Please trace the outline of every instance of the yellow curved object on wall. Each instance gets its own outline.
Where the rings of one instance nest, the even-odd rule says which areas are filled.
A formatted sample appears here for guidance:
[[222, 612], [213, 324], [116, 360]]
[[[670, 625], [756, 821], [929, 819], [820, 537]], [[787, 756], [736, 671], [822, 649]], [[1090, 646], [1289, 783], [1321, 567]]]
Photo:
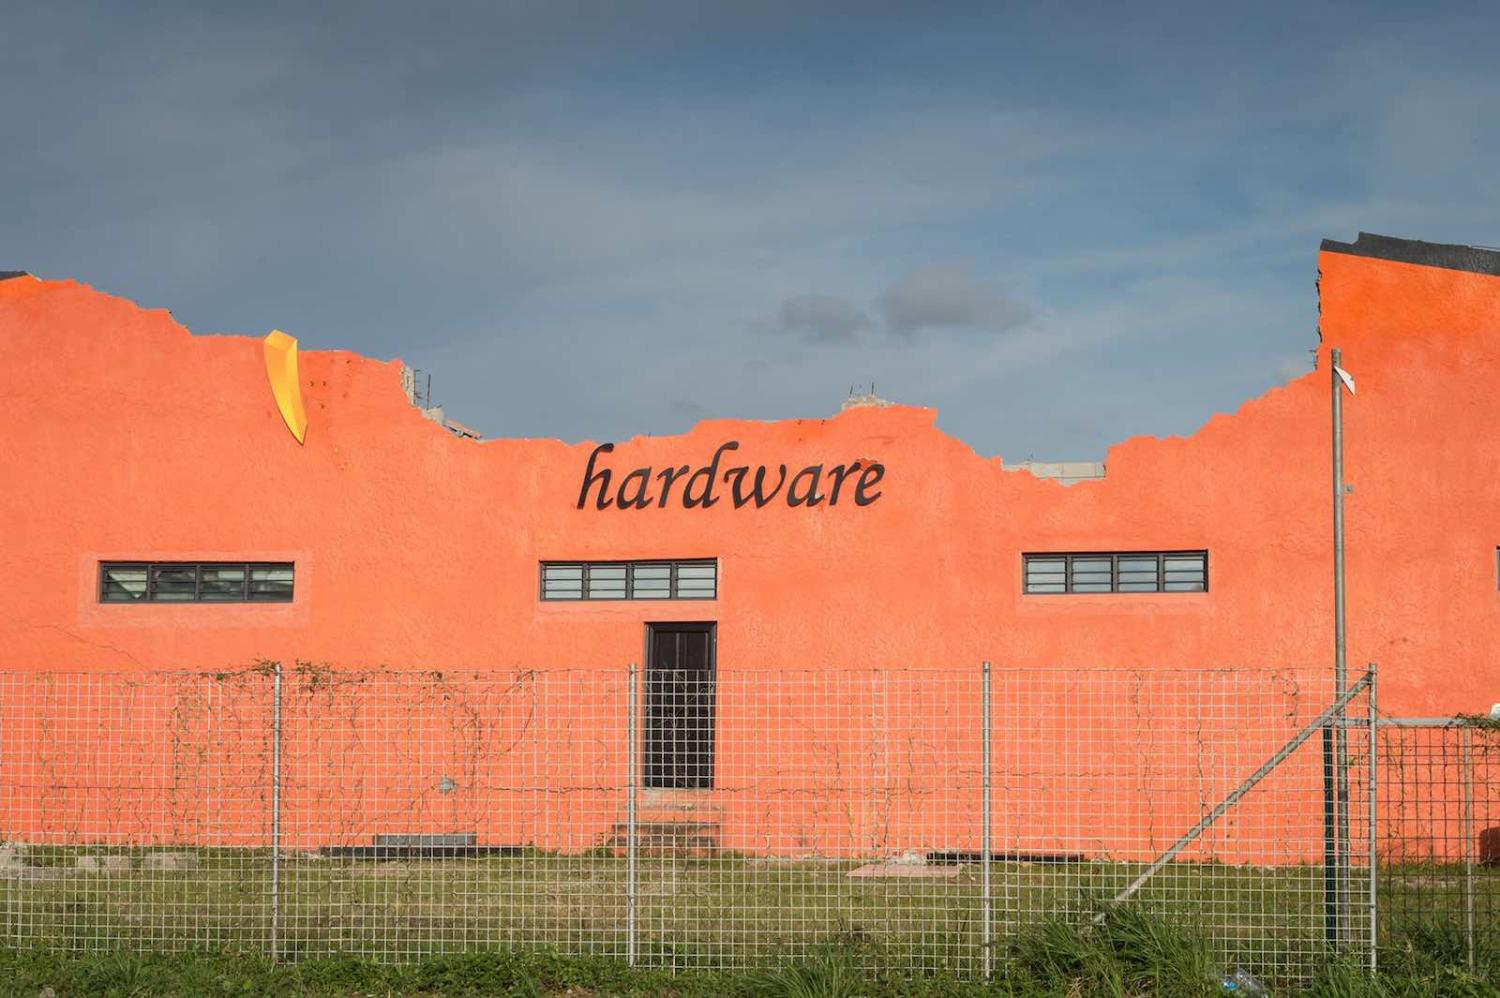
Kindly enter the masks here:
[[299, 444], [304, 442], [307, 419], [301, 396], [297, 359], [297, 339], [279, 330], [274, 330], [265, 337], [263, 344], [266, 368], [274, 398], [285, 423]]

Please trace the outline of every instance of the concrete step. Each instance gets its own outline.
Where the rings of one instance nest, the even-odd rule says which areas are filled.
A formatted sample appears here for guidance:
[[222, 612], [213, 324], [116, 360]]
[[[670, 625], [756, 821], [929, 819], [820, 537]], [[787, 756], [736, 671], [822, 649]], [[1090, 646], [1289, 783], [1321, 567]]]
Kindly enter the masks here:
[[[638, 819], [636, 825], [636, 843], [638, 854], [650, 856], [696, 858], [711, 858], [720, 854], [721, 830], [719, 822], [710, 820], [682, 820]], [[628, 823], [621, 821], [613, 825], [609, 843], [618, 855], [623, 853], [628, 844]]]

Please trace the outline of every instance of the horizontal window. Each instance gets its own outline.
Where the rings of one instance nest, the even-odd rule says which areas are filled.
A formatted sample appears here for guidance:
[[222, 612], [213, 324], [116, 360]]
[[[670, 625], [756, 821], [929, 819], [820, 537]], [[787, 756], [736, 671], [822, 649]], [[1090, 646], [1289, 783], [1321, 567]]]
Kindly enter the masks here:
[[99, 595], [100, 602], [290, 602], [293, 596], [294, 565], [289, 563], [223, 562], [108, 562], [100, 564]]
[[541, 566], [540, 598], [545, 601], [617, 600], [715, 599], [717, 595], [717, 563], [713, 560], [679, 560], [673, 561], [598, 562], [544, 562]]
[[1023, 555], [1024, 591], [1028, 594], [1049, 594], [1203, 592], [1207, 589], [1207, 551], [1175, 551], [1170, 552], [1078, 553], [1033, 553]]

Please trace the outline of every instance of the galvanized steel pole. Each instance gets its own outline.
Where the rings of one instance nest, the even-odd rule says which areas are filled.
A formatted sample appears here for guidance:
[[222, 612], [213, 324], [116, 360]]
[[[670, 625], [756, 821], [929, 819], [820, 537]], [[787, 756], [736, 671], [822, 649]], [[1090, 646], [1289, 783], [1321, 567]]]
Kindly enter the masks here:
[[[1333, 347], [1331, 354], [1333, 496], [1335, 633], [1335, 694], [1341, 695], [1347, 690], [1346, 639], [1344, 484], [1342, 381], [1340, 376], [1341, 350]], [[1335, 865], [1338, 896], [1337, 911], [1341, 931], [1346, 921], [1346, 907], [1349, 895], [1348, 860], [1348, 763], [1345, 713], [1339, 712], [1334, 729], [1336, 780], [1336, 805]]]
[[1466, 934], [1468, 966], [1472, 972], [1475, 968], [1474, 901], [1473, 838], [1472, 729], [1466, 724], [1462, 729], [1463, 777], [1463, 827], [1465, 870], [1464, 887], [1466, 914]]
[[1333, 728], [1326, 724], [1321, 731], [1321, 757], [1323, 788], [1323, 865], [1324, 929], [1325, 941], [1330, 950], [1337, 950], [1339, 937], [1337, 893], [1337, 858], [1335, 844], [1337, 835], [1335, 762]]
[[991, 758], [991, 663], [985, 660], [982, 669], [982, 724], [982, 796], [981, 863], [982, 897], [981, 936], [983, 977], [986, 981], [991, 977], [993, 960], [991, 873], [992, 858], [991, 845], [992, 783]]
[[271, 902], [270, 957], [274, 963], [279, 955], [280, 903], [281, 797], [282, 733], [282, 665], [276, 662], [273, 671], [273, 722], [271, 827], [272, 837], [271, 860]]
[[627, 962], [633, 966], [637, 959], [637, 792], [638, 780], [637, 735], [638, 713], [638, 675], [636, 663], [629, 664], [628, 677], [627, 763], [628, 767], [627, 788]]
[[1341, 350], [1335, 347], [1331, 352], [1332, 420], [1332, 452], [1334, 495], [1333, 518], [1334, 546], [1335, 650], [1335, 678], [1336, 694], [1342, 694], [1346, 687], [1345, 575], [1344, 568], [1345, 551], [1344, 514], [1342, 383], [1338, 373], [1341, 360]]
[[1378, 741], [1377, 690], [1376, 663], [1370, 662], [1367, 671], [1368, 680], [1367, 693], [1368, 716], [1367, 749], [1368, 757], [1367, 774], [1368, 778], [1367, 801], [1367, 842], [1369, 929], [1369, 969], [1372, 975], [1377, 971], [1378, 911], [1377, 882], [1377, 836], [1376, 832], [1378, 783], [1377, 776]]

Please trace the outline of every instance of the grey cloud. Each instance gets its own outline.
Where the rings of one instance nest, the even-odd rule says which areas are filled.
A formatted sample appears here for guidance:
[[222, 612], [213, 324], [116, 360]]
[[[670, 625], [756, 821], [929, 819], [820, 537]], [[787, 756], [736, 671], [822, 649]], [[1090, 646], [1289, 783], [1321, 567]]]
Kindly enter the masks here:
[[815, 294], [793, 297], [783, 302], [778, 312], [777, 321], [781, 329], [801, 333], [815, 340], [833, 342], [847, 342], [856, 339], [859, 334], [871, 326], [871, 320], [865, 312], [844, 299], [832, 296]]
[[930, 328], [969, 328], [1002, 331], [1011, 329], [1025, 322], [1031, 313], [1024, 304], [999, 294], [970, 276], [963, 268], [956, 265], [928, 265], [917, 269], [888, 289], [881, 298], [880, 304], [888, 327], [892, 332], [907, 334]]
[[843, 298], [824, 294], [804, 294], [784, 300], [773, 319], [756, 323], [757, 328], [800, 334], [816, 343], [851, 343], [869, 338], [866, 334], [876, 331], [907, 336], [923, 330], [952, 329], [974, 329], [1002, 332], [1021, 326], [1033, 316], [1028, 305], [1000, 294], [973, 278], [961, 266], [937, 264], [920, 267], [889, 287], [875, 303], [883, 319], [877, 322], [869, 312]]

